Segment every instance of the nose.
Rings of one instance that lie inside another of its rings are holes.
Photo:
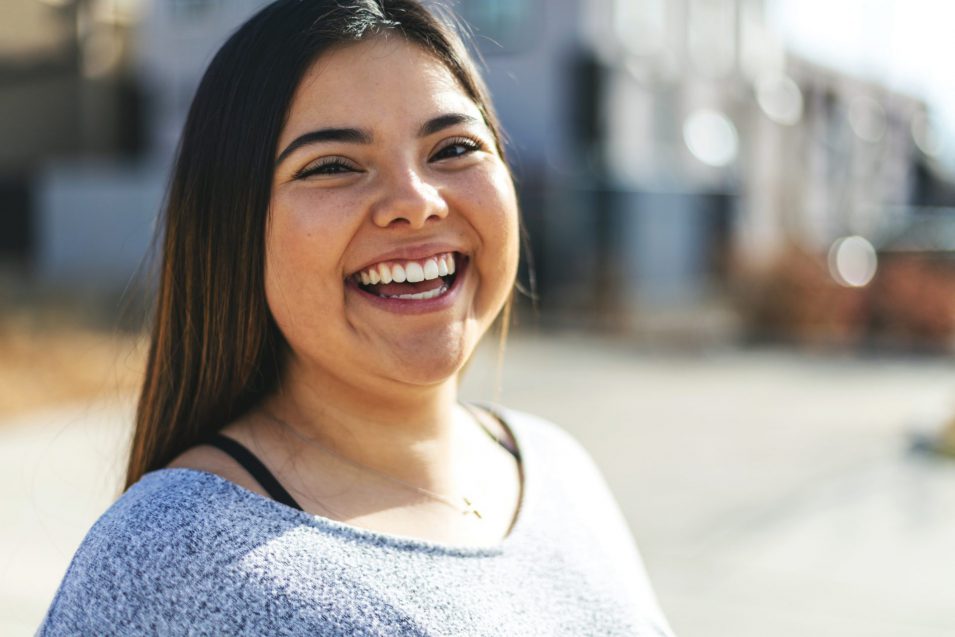
[[[415,228],[422,228],[430,221],[445,218],[448,214],[448,205],[438,188],[422,179],[417,171],[408,169],[388,180],[382,195],[373,205],[372,218],[375,224],[382,228],[392,226],[405,225]]]

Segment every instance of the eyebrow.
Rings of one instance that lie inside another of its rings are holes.
[[[296,138],[281,152],[276,160],[275,165],[277,166],[293,152],[303,146],[326,142],[338,142],[367,145],[373,143],[373,136],[369,131],[356,128],[327,128],[308,132]],[[470,115],[459,113],[450,113],[435,117],[427,121],[419,128],[418,137],[425,137],[455,125],[483,123],[481,119]]]
[[[431,119],[424,123],[419,130],[418,137],[424,137],[436,133],[446,128],[458,125],[483,123],[481,119],[468,115],[460,113],[452,113],[441,115]]]
[[[303,134],[291,142],[280,154],[275,162],[277,166],[294,151],[303,146],[323,142],[340,142],[358,144],[370,144],[374,140],[369,132],[354,128],[328,128],[313,131]]]

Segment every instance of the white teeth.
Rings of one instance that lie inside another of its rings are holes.
[[[444,285],[439,288],[426,292],[414,294],[407,294],[390,297],[385,298],[396,298],[404,300],[423,300],[435,298],[447,292],[448,286]]]
[[[422,266],[415,262],[409,262],[405,267],[407,283],[416,283],[425,280],[425,275]]]
[[[393,282],[398,283],[402,283],[406,281],[406,273],[404,269],[399,265],[395,265],[392,269],[392,276]]]
[[[427,280],[431,280],[454,274],[456,270],[454,253],[446,253],[426,260],[422,262],[410,261],[402,265],[383,263],[371,267],[357,274],[355,278],[364,286],[371,285],[408,282],[415,283]]]

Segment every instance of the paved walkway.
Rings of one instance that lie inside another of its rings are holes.
[[[902,637],[949,637],[955,631],[955,464],[908,453],[906,436],[911,427],[955,409],[955,361],[810,357],[783,351],[716,351],[694,356],[646,352],[625,343],[588,339],[523,337],[512,341],[503,375],[505,404],[545,415],[565,426],[591,450],[618,496],[640,544],[665,610],[680,637]],[[0,425],[0,484],[10,516],[0,523],[0,635],[32,634],[81,535],[115,493],[129,404],[42,413]],[[496,382],[493,348],[487,347],[474,363],[462,390],[467,397],[492,399]]]
[[[131,405],[118,405],[114,403],[38,412],[11,422],[0,423],[0,488],[4,511],[0,519],[0,636],[33,635],[76,548],[88,528],[118,494],[122,452],[132,412]]]

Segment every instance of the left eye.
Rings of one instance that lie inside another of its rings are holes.
[[[482,149],[482,145],[474,140],[467,138],[456,138],[448,142],[433,155],[431,159],[433,161],[456,158],[463,156]]]

